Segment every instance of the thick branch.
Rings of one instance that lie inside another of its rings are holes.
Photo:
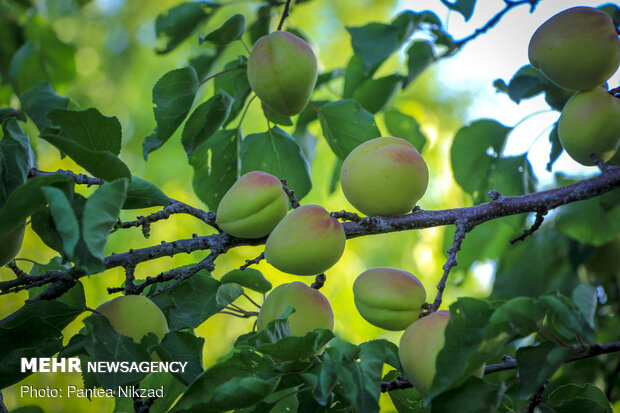
[[[372,217],[362,223],[350,222],[342,223],[348,239],[363,236],[447,225],[455,225],[459,222],[472,227],[484,222],[502,217],[525,213],[535,213],[542,209],[550,210],[562,205],[591,198],[620,187],[620,167],[610,167],[599,175],[567,186],[531,194],[509,197],[499,197],[492,202],[470,207],[433,211],[417,210],[409,214],[393,217]],[[108,256],[104,261],[106,269],[132,264],[136,264],[161,257],[208,249],[221,254],[232,248],[245,245],[255,246],[264,244],[266,238],[254,239],[241,239],[222,233],[179,240]],[[11,280],[0,282],[0,294],[5,294],[51,283],[49,287],[33,300],[49,300],[59,297],[79,279],[88,274],[80,273],[74,268],[50,271],[37,275],[23,275]]]

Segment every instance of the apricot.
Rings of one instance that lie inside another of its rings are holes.
[[[591,152],[604,161],[610,159],[616,152],[620,143],[620,99],[613,97],[604,88],[597,88],[591,90],[579,92],[569,99],[562,111],[558,125],[558,132],[561,144],[566,152],[576,161],[584,165],[595,165],[590,156]]]
[[[276,31],[257,40],[250,54],[247,69],[249,83],[255,94],[268,106],[283,115],[290,116],[300,113],[309,101],[317,79],[318,71],[316,57],[308,44],[297,36],[284,31]]]
[[[345,196],[352,205],[363,213],[369,216],[379,215],[384,216],[391,216],[404,214],[410,212],[426,191],[429,178],[427,166],[424,160],[413,145],[403,139],[392,137],[379,137],[366,142],[355,148],[346,158],[341,169],[341,185]]]
[[[450,312],[445,310],[435,312],[411,324],[404,332],[399,345],[399,357],[403,369],[403,373],[410,379],[416,389],[423,395],[427,394],[433,382],[436,372],[436,360],[445,343],[445,329],[450,318]],[[477,369],[473,375],[480,378],[484,375],[484,364]]]
[[[370,323],[381,328],[394,331],[403,330],[418,319],[426,299],[426,292],[420,280],[409,272],[397,269],[380,267],[367,270],[357,277],[353,285],[354,302],[361,316]]]
[[[343,254],[346,240],[344,229],[338,220],[331,217],[325,209],[318,205],[306,205],[296,208],[280,221],[268,237],[265,247],[265,260],[281,271],[298,275],[313,275],[321,273],[333,266]]]
[[[131,338],[135,341],[139,343],[144,336],[151,332],[155,334],[161,341],[169,330],[167,322],[163,313],[155,303],[145,296],[137,295],[128,295],[115,298],[101,305],[95,310],[107,318],[114,329],[118,333]]]
[[[530,40],[528,51],[529,59],[532,65],[540,70],[552,81],[561,87],[574,90],[586,90],[599,86],[609,79],[617,69],[620,62],[620,41],[611,17],[605,12],[589,7],[575,7],[563,11],[553,16],[538,28]]]
[[[290,306],[294,308],[295,312],[289,316],[288,320],[291,334],[295,336],[303,336],[307,333],[317,328],[333,329],[334,321],[332,309],[328,300],[321,292],[297,281],[292,283],[282,284],[272,290],[265,300],[257,317],[257,327],[258,331],[262,331],[266,327],[268,323],[280,317],[285,310]]]
[[[261,171],[254,171],[241,176],[232,186],[222,198],[218,207],[216,222],[226,233],[241,238],[259,238],[268,235],[286,214],[288,209],[288,198],[283,189],[280,180],[272,175]]]
[[[0,236],[0,266],[4,266],[14,259],[19,252],[21,248],[25,231],[25,222],[4,235]]]

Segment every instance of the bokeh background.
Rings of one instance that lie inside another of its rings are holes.
[[[178,133],[161,149],[151,154],[147,163],[142,159],[142,143],[155,127],[150,96],[154,83],[166,72],[186,65],[189,58],[205,52],[196,36],[169,54],[157,56],[154,22],[157,15],[180,3],[176,0],[92,0],[79,12],[67,12],[69,0],[43,0],[36,2],[40,15],[61,40],[74,46],[77,80],[54,87],[82,109],[96,107],[105,115],[119,117],[123,128],[123,148],[120,156],[134,174],[157,184],[169,197],[206,209],[191,188],[192,173]],[[428,141],[423,153],[431,174],[428,192],[419,204],[424,209],[444,209],[471,205],[471,199],[454,182],[449,162],[449,148],[455,132],[469,120],[490,117],[510,126],[519,125],[511,135],[505,152],[516,155],[529,150],[529,157],[542,189],[553,177],[545,168],[550,148],[547,135],[559,113],[550,111],[541,96],[516,105],[504,94],[498,94],[491,84],[497,77],[507,81],[527,60],[527,45],[532,32],[548,17],[572,5],[601,5],[598,1],[568,1],[542,0],[533,15],[525,5],[511,10],[494,29],[467,45],[460,53],[431,67],[395,100],[392,105],[419,121]],[[352,283],[363,270],[381,265],[404,269],[418,275],[432,300],[445,258],[444,227],[351,239],[340,262],[327,272],[327,282],[321,290],[330,300],[335,314],[335,334],[356,344],[375,338],[385,338],[398,344],[401,333],[384,331],[367,323],[358,314],[353,303]],[[451,12],[437,0],[315,0],[295,6],[285,25],[301,30],[310,37],[322,71],[344,67],[353,52],[345,26],[358,26],[373,21],[388,21],[403,9],[435,11],[456,40],[471,34],[504,6],[504,1],[479,1],[472,19],[466,23],[460,14]],[[20,385],[60,387],[82,384],[79,374],[39,373],[2,392],[8,409],[35,403],[48,412],[113,411],[113,399],[32,399],[19,397]],[[212,233],[211,228],[188,216],[178,215],[153,225],[150,239],[144,239],[139,228],[116,231],[110,238],[105,255],[182,238]],[[338,186],[329,190],[336,159],[323,139],[317,121],[309,129],[318,137],[312,168],[313,189],[301,202],[320,204],[330,211],[353,210]],[[206,368],[228,353],[237,336],[251,330],[254,321],[216,314],[195,331],[206,339],[203,364]],[[459,296],[486,297],[493,286],[494,262],[477,262],[468,273],[456,271],[444,297],[444,308]],[[88,306],[93,308],[110,299],[105,288],[119,286],[125,278],[121,268],[83,278]],[[69,169],[79,172],[83,171],[68,158],[61,159],[57,150],[36,137],[36,129],[31,124],[25,127],[37,148],[39,168],[43,170]],[[136,276],[141,278],[205,258],[205,251],[149,261],[137,267]],[[232,0],[222,7],[200,32],[208,33],[237,12],[252,20],[260,2]],[[215,279],[263,252],[261,247],[238,247],[216,260]],[[19,257],[46,264],[55,254],[29,228]],[[266,130],[266,123],[257,104],[253,104],[242,127],[245,135]],[[282,274],[262,261],[257,267],[274,285],[295,280],[310,282],[314,279]],[[27,292],[0,297],[0,319],[23,305]],[[377,75],[406,71],[404,53],[397,54],[382,66]],[[554,172],[591,173],[563,155],[554,167]],[[238,54],[248,54],[238,41],[226,50],[213,73]],[[65,328],[66,341],[81,328],[85,314]],[[213,82],[203,85],[195,106],[212,94]],[[123,211],[122,220],[129,220],[156,210]],[[337,98],[340,85],[335,81],[332,90],[322,91],[328,99]],[[389,398],[382,397],[382,410],[393,411]],[[2,267],[0,280],[13,278],[12,272]],[[249,310],[252,305],[242,297],[235,303]],[[383,134],[388,133],[379,115],[376,120]],[[18,264],[27,270],[32,264],[23,260]],[[618,84],[618,73],[609,83]],[[78,188],[86,194],[93,189]],[[250,295],[261,302],[259,294]]]

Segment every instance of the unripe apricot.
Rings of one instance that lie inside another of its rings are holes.
[[[169,330],[166,319],[163,313],[155,303],[145,296],[137,295],[128,295],[118,297],[99,306],[96,311],[105,316],[109,321],[114,330],[120,334],[127,336],[139,343],[144,336],[151,332],[155,334],[161,341]]]
[[[227,192],[221,200],[217,212],[216,223],[228,234],[241,238],[259,238],[268,235],[286,214],[288,209],[288,199],[282,187],[281,181],[269,174],[261,171],[254,171],[241,176]]]
[[[355,148],[344,161],[341,171],[341,185],[345,196],[352,205],[363,213],[369,216],[379,215],[384,216],[391,216],[404,214],[410,212],[426,191],[429,179],[427,166],[424,160],[413,145],[403,139],[392,137],[379,137],[366,142]]]
[[[450,312],[445,310],[435,312],[411,324],[404,332],[399,345],[399,357],[403,369],[403,373],[409,378],[416,389],[423,395],[427,394],[433,382],[436,372],[436,360],[445,343],[445,330],[450,318]],[[484,373],[484,364],[473,374],[478,377],[482,377]]]
[[[408,327],[401,338],[399,349],[399,356],[405,375],[410,379],[414,386],[421,394],[426,395],[432,384],[436,370],[436,360],[437,356],[443,347],[445,339],[444,336],[445,329],[450,317],[450,312],[445,310],[433,313],[415,322]]]
[[[397,269],[380,267],[371,269],[364,272],[357,278],[353,285],[354,302],[361,316],[370,323],[378,327],[388,330],[403,330],[417,320],[422,310],[422,306],[426,300],[426,292],[420,280],[409,272]]]
[[[265,247],[265,260],[281,271],[298,275],[313,275],[321,273],[333,266],[343,254],[346,240],[345,232],[338,220],[331,217],[325,209],[318,205],[305,205],[295,209],[284,218],[280,222],[268,237]]]
[[[288,320],[291,334],[295,336],[303,336],[307,333],[317,328],[333,329],[334,319],[332,309],[326,297],[319,291],[310,287],[299,281],[280,285],[271,291],[265,300],[257,317],[257,327],[258,331],[265,329],[268,323],[276,319],[290,306],[294,308],[295,312],[289,316]]]
[[[18,226],[14,229],[4,235],[0,236],[0,266],[3,266],[9,263],[19,252],[21,248],[25,231],[25,223]]]
[[[605,161],[611,158],[616,152],[620,143],[620,99],[613,97],[605,89],[597,87],[591,90],[576,93],[566,104],[563,109],[558,124],[558,134],[564,150],[576,161],[584,165],[595,165],[590,156],[591,151],[599,158]]]
[[[550,18],[537,29],[530,41],[528,52],[529,59],[532,65],[540,70],[552,81],[561,87],[574,90],[586,90],[599,86],[609,79],[617,69],[620,62],[620,41],[611,17],[605,12],[589,7],[575,7],[563,11]]]
[[[276,31],[257,40],[250,54],[247,68],[248,78],[251,88],[266,105],[283,115],[290,116],[300,113],[309,101],[316,82],[318,73],[316,57],[308,44],[297,36],[284,31]]]

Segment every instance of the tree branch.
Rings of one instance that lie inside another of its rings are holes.
[[[566,363],[594,357],[604,354],[620,352],[620,341],[603,344],[593,344],[585,347],[577,346],[573,346],[574,353],[572,357],[565,362]],[[491,365],[487,365],[484,370],[484,375],[490,374],[501,371],[516,369],[518,361],[509,356],[503,356],[504,361],[502,363]],[[391,382],[381,382],[381,391],[384,392],[393,390],[404,389],[413,387],[409,380],[399,377]]]
[[[470,207],[431,211],[418,210],[402,216],[360,218],[365,223],[347,222],[342,224],[348,239],[370,235],[457,224],[475,226],[487,221],[511,215],[537,212],[542,209],[550,210],[569,203],[588,199],[620,187],[620,167],[610,167],[599,175],[562,187],[536,193],[509,197],[501,196],[491,202]],[[136,264],[157,258],[201,250],[212,250],[213,260],[219,255],[234,247],[264,245],[266,237],[255,239],[239,239],[224,233],[205,236],[196,236],[190,239],[184,239],[152,246],[106,257],[104,261],[106,269],[132,264]],[[28,301],[49,300],[57,298],[75,284],[78,279],[87,275],[79,272],[74,267],[66,270],[53,270],[37,275],[26,275],[18,276],[14,279],[0,282],[0,295],[48,284],[52,284],[38,296]],[[170,271],[184,271],[178,269]]]
[[[289,11],[291,0],[286,0],[286,3],[284,8],[283,13],[279,22],[277,29],[279,31],[282,29],[284,21],[289,15]]]

